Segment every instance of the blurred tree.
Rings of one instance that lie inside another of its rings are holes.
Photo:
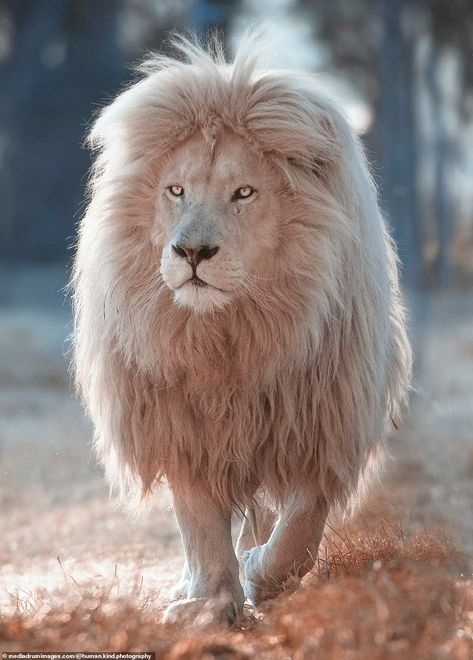
[[[157,51],[166,48],[166,34],[173,31],[182,32],[189,28],[194,0],[118,0],[121,6],[119,22],[119,41],[128,58],[139,61],[148,55],[150,51]]]
[[[232,16],[238,3],[238,0],[198,0],[193,4],[192,15],[192,22],[195,30],[198,35],[203,38],[211,32],[218,31],[227,46],[228,43],[229,31],[229,24]]]
[[[426,84],[430,96],[433,128],[432,133],[432,151],[434,155],[433,200],[431,211],[436,237],[436,248],[428,275],[430,280],[439,285],[451,285],[454,275],[454,266],[452,258],[452,245],[456,230],[457,214],[453,200],[452,173],[455,159],[461,158],[462,145],[458,144],[455,133],[451,129],[447,118],[449,113],[456,115],[459,124],[471,122],[473,118],[473,2],[469,0],[423,0],[422,5],[427,17],[430,36],[429,62],[426,68]],[[461,93],[455,96],[445,91],[442,75],[442,64],[446,57],[453,53],[458,64],[458,85]]]
[[[364,137],[375,157],[375,172],[380,185],[382,202],[393,228],[404,266],[405,280],[411,284],[419,284],[427,280],[433,284],[449,284],[453,278],[451,251],[456,211],[452,196],[452,165],[468,147],[456,144],[446,115],[457,113],[460,122],[471,122],[473,113],[473,2],[469,0],[358,0],[331,0],[330,4],[319,0],[300,0],[299,4],[312,13],[316,35],[325,45],[330,68],[347,75],[362,92],[374,110],[374,120],[371,132]],[[458,62],[459,76],[453,83],[464,93],[448,96],[442,66],[448,53]],[[420,168],[425,167],[427,154],[434,164],[428,195],[421,194],[418,178]],[[429,61],[425,71],[419,71],[419,49],[424,40],[430,44]],[[428,96],[428,116],[419,116],[420,76]],[[431,136],[426,144],[420,143],[420,127]],[[427,239],[436,245],[434,250],[427,250]],[[435,256],[427,264],[426,257],[429,252]]]
[[[378,151],[382,169],[381,192],[383,202],[389,212],[388,218],[392,224],[404,273],[404,279],[411,284],[419,281],[419,269],[422,251],[419,239],[421,216],[418,208],[416,190],[416,157],[417,149],[415,123],[415,99],[413,53],[413,47],[411,41],[402,28],[401,17],[406,10],[409,0],[380,0],[381,17],[383,29],[379,60],[379,86],[377,114]]]
[[[49,0],[43,3],[32,0],[16,0],[2,3],[2,10],[11,24],[11,48],[4,59],[0,72],[1,97],[0,105],[0,196],[2,203],[0,226],[0,257],[11,259],[60,259],[66,257],[66,245],[72,243],[74,216],[78,213],[83,195],[84,175],[89,164],[88,155],[80,146],[94,107],[103,99],[105,93],[115,91],[124,77],[124,59],[117,46],[117,3],[112,0],[85,3],[80,0]]]

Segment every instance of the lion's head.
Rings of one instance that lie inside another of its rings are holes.
[[[376,195],[354,136],[344,117],[306,75],[258,68],[258,41],[250,37],[232,64],[185,41],[177,45],[189,61],[157,56],[144,67],[147,75],[124,92],[102,111],[90,132],[90,144],[99,151],[91,182],[92,200],[82,226],[78,265],[87,259],[86,251],[101,251],[104,311],[118,309],[141,330],[151,322],[142,315],[156,313],[159,301],[172,300],[175,308],[200,316],[234,307],[248,300],[271,309],[274,294],[283,302],[282,284],[290,289],[291,299],[282,303],[285,311],[297,317],[329,313],[328,302],[338,299],[337,289],[343,286],[341,268],[344,254],[368,228],[359,225],[377,221]],[[373,219],[359,212],[363,204]],[[131,305],[131,315],[124,312]]]
[[[243,295],[248,282],[266,276],[271,277],[272,263],[276,259],[279,236],[280,198],[284,190],[282,179],[265,158],[251,149],[243,139],[225,130],[221,130],[211,138],[200,132],[171,153],[160,171],[156,186],[156,211],[152,230],[153,240],[163,246],[160,271],[176,302],[198,313],[222,307],[238,295]]]

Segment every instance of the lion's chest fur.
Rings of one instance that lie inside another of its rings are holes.
[[[159,337],[161,382],[155,389],[156,442],[164,473],[170,481],[188,476],[192,482],[204,480],[217,488],[222,498],[240,501],[265,482],[286,480],[303,465],[309,465],[313,460],[315,441],[315,420],[310,383],[310,365],[305,351],[304,328],[300,323],[296,329],[280,314],[254,317],[248,311],[236,306],[217,318],[194,319],[175,310],[168,310],[174,317],[174,323],[160,327]]]
[[[312,472],[316,449],[315,434],[315,414],[311,409],[312,398],[308,395],[307,374],[277,374],[267,383],[243,382],[235,378],[225,380],[215,373],[211,379],[206,373],[205,386],[192,369],[179,382],[157,390],[157,414],[160,420],[158,441],[165,459],[164,472],[170,481],[188,479],[189,483],[205,482],[220,500],[240,503],[248,500],[260,486],[266,486],[276,495],[306,467]]]

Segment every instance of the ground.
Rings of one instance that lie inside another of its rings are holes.
[[[463,292],[410,295],[411,324],[417,359],[416,382],[410,417],[391,439],[391,454],[379,483],[374,484],[360,512],[349,523],[332,518],[314,571],[295,594],[285,593],[231,631],[208,628],[196,634],[160,624],[160,615],[181,569],[182,555],[178,533],[166,492],[160,492],[151,508],[136,521],[114,507],[90,449],[91,428],[71,390],[67,367],[65,338],[70,331],[70,313],[63,301],[64,270],[56,267],[0,270],[0,650],[156,650],[158,658],[412,658],[469,658],[473,652],[473,587],[472,583],[473,525],[473,295]]]

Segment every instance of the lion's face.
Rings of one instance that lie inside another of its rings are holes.
[[[219,139],[213,151],[203,136],[196,136],[174,151],[161,169],[157,193],[156,215],[153,236],[154,241],[162,247],[161,273],[165,283],[172,291],[175,302],[200,313],[221,308],[235,298],[237,292],[244,295],[245,285],[251,284],[252,277],[257,278],[256,272],[270,275],[271,255],[278,241],[278,222],[280,206],[281,182],[273,169],[264,159],[253,152],[241,138],[225,133]]]

